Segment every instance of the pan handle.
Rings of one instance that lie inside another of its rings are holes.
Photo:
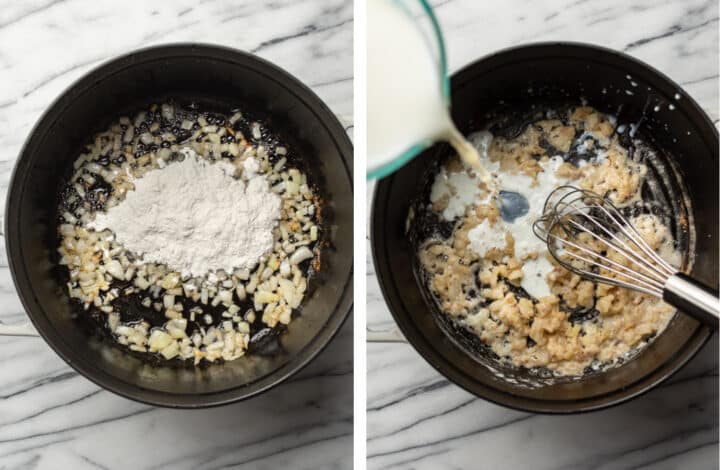
[[[387,330],[372,330],[368,328],[366,331],[366,341],[370,343],[407,343],[407,341],[403,335],[397,327],[393,327]]]
[[[28,321],[16,324],[7,324],[0,320],[0,336],[39,336],[39,334],[32,324]],[[4,214],[0,214],[0,238],[4,237]]]
[[[0,336],[39,336],[38,332],[30,322],[26,322],[17,324],[7,324],[0,321]]]
[[[353,115],[348,114],[336,114],[336,116],[344,128],[348,129],[352,127],[353,127],[354,119]]]

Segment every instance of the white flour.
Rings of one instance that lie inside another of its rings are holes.
[[[127,194],[124,200],[104,213],[99,213],[89,226],[98,230],[110,229],[126,249],[136,254],[142,254],[144,262],[162,263],[186,276],[202,276],[210,271],[222,269],[228,272],[237,269],[252,268],[262,255],[273,248],[272,231],[280,218],[281,198],[271,191],[266,177],[257,174],[258,163],[250,157],[243,164],[243,180],[232,178],[236,167],[227,161],[212,163],[199,157],[190,149],[186,148],[181,151],[185,156],[184,161],[171,163],[164,168],[150,171],[134,182],[135,189]]]

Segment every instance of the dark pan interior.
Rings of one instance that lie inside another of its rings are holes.
[[[669,79],[653,69],[625,55],[592,46],[553,43],[524,46],[500,52],[471,64],[452,77],[452,108],[454,120],[465,134],[485,128],[489,113],[521,116],[533,110],[555,105],[580,104],[582,100],[601,111],[616,115],[619,123],[635,123],[643,119],[638,134],[658,149],[663,164],[673,173],[663,195],[678,211],[692,213],[691,230],[682,237],[682,244],[695,252],[692,275],[712,286],[718,285],[718,137],[714,126],[693,100]],[[674,372],[694,354],[709,336],[710,331],[685,315],[676,315],[666,331],[637,356],[618,367],[577,380],[542,380],[526,371],[502,365],[492,359],[475,338],[445,319],[420,287],[414,272],[414,248],[404,230],[408,213],[440,161],[451,151],[446,144],[438,144],[430,148],[396,173],[378,182],[372,209],[372,248],[380,283],[391,311],[406,337],[431,364],[452,380],[477,395],[508,406],[540,412],[572,412],[599,408],[620,402],[645,391]]]
[[[17,163],[10,188],[6,211],[7,249],[15,282],[26,310],[45,340],[71,365],[97,383],[122,395],[159,405],[189,407],[215,405],[251,396],[276,384],[306,364],[331,338],[348,315],[352,302],[353,204],[352,189],[352,147],[342,126],[319,98],[287,73],[251,55],[217,47],[193,45],[178,45],[146,49],[115,60],[88,74],[59,98],[36,125]],[[317,184],[325,201],[323,224],[330,244],[322,252],[323,269],[311,283],[312,291],[303,303],[302,313],[279,338],[280,349],[273,354],[248,356],[225,364],[183,369],[153,366],[83,332],[72,319],[68,299],[55,274],[52,259],[57,243],[55,216],[58,186],[86,140],[123,113],[132,113],[151,102],[160,102],[167,97],[183,102],[195,101],[218,112],[238,108],[262,119],[278,137],[306,161],[311,179]]]

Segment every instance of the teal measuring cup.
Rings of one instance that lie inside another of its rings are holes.
[[[396,8],[409,18],[421,34],[428,53],[436,64],[436,70],[439,76],[440,88],[436,91],[441,95],[446,107],[450,106],[450,85],[447,70],[447,60],[444,43],[438,20],[427,0],[368,0],[367,31],[368,36],[373,35],[373,3],[383,2]],[[389,150],[385,152],[368,152],[367,159],[367,179],[380,179],[395,171],[421,152],[434,143],[435,139],[428,137],[414,142],[407,142],[407,147],[399,153],[395,150]],[[370,141],[373,137],[370,130],[372,126],[368,125],[368,148],[371,148]],[[368,108],[368,120],[372,119],[373,111]],[[369,47],[368,54],[374,53]],[[393,41],[392,36],[386,41]],[[421,95],[417,99],[424,99]],[[389,110],[390,113],[398,110]]]

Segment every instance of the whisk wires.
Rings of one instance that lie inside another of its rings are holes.
[[[533,223],[533,231],[539,238],[545,241],[551,254],[560,265],[583,277],[661,297],[666,280],[678,271],[657,254],[628,219],[607,199],[595,193],[570,186],[562,186],[553,191],[546,200],[542,217]]]

